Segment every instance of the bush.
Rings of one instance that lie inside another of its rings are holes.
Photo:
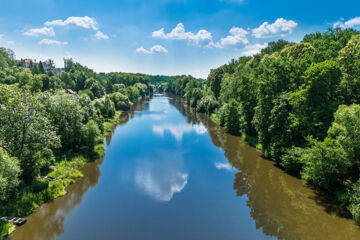
[[[350,199],[350,204],[348,208],[351,213],[352,214],[354,219],[359,223],[360,223],[360,180],[358,180],[352,187],[352,193]]]
[[[47,180],[38,179],[34,179],[31,184],[31,191],[35,193],[38,193],[48,188],[49,184]]]
[[[305,165],[301,174],[304,179],[308,180],[314,184],[327,190],[332,191],[336,190],[340,186],[341,186],[348,173],[351,163],[347,157],[345,152],[338,143],[338,142],[333,139],[327,138],[321,142],[311,138],[309,138],[310,147],[304,149],[304,153],[301,157],[301,162]]]
[[[95,96],[93,92],[89,89],[85,89],[78,92],[81,94],[85,94],[89,96],[91,100],[94,100],[95,98]]]
[[[300,173],[301,169],[302,169],[303,165],[301,161],[301,157],[303,153],[303,149],[296,147],[294,147],[290,149],[281,157],[281,161],[280,164],[287,172],[291,173],[296,174]]]
[[[205,113],[209,115],[213,113],[218,106],[218,103],[214,96],[210,95],[208,95],[204,97],[198,102],[197,111],[200,112]]]
[[[126,111],[130,109],[131,105],[131,103],[128,97],[123,94],[119,93],[114,93],[109,96],[110,98],[114,103],[116,110],[121,110]]]

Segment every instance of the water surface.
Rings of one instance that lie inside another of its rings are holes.
[[[360,239],[360,228],[350,219],[341,216],[336,207],[309,188],[303,181],[288,175],[274,166],[273,162],[263,159],[258,151],[248,145],[239,138],[227,134],[217,125],[204,115],[197,113],[185,106],[179,98],[170,98],[162,96],[155,96],[150,100],[138,104],[134,110],[122,115],[123,121],[105,141],[106,154],[104,159],[88,164],[81,169],[85,176],[68,188],[65,196],[43,205],[27,218],[28,222],[13,233],[10,239],[27,239],[31,240],[54,239],[116,239],[133,240],[146,239],[167,240],[182,239],[186,240],[215,239]]]

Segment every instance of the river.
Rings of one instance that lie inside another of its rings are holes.
[[[165,240],[205,240],[260,239],[360,239],[360,227],[322,194],[308,187],[305,182],[285,173],[271,162],[262,158],[261,153],[237,137],[230,135],[207,117],[185,106],[180,98],[157,95],[136,105],[135,109],[121,116],[122,121],[104,141],[106,151],[105,158],[88,164],[80,169],[85,176],[69,187],[66,195],[41,206],[31,215],[27,217],[28,222],[19,228],[10,236],[10,240],[88,239],[113,239],[136,240],[144,239]]]

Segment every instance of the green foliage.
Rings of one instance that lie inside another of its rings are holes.
[[[113,102],[114,102],[116,110],[120,110],[125,111],[129,110],[131,106],[131,103],[128,97],[123,94],[119,93],[114,93],[109,96],[112,101]]]
[[[355,177],[359,178],[360,158],[359,160],[360,152],[360,105],[354,104],[350,106],[340,105],[338,109],[334,115],[335,120],[334,121],[328,132],[331,137],[335,138],[342,147],[347,154],[348,155],[348,159],[352,162],[355,173]]]
[[[0,239],[6,239],[6,238],[9,234],[15,230],[15,225],[13,223],[9,223],[2,220],[0,220]]]
[[[211,70],[209,75],[208,78],[208,84],[210,87],[210,88],[215,95],[216,98],[218,98],[221,88],[221,81],[224,75],[224,71],[222,67],[219,68]]]
[[[322,142],[309,138],[310,147],[304,149],[304,153],[301,155],[300,160],[304,165],[303,169],[301,172],[302,177],[307,180],[329,191],[333,191],[340,187],[346,177],[351,164],[350,160],[347,157],[346,152],[342,148],[338,142],[333,139],[329,138],[325,138]]]
[[[9,155],[5,150],[0,147],[0,201],[3,201],[11,196],[14,192],[19,184],[20,167],[19,160],[13,157],[9,156]]]
[[[349,186],[356,185],[360,176],[360,131],[360,106],[351,104],[360,104],[360,35],[358,31],[338,28],[326,32],[306,35],[300,43],[292,43],[281,40],[271,43],[258,54],[251,57],[241,57],[211,71],[205,84],[198,80],[184,76],[168,80],[165,90],[184,97],[190,106],[197,106],[197,111],[206,113],[230,133],[241,136],[263,151],[264,155],[272,159],[287,171],[300,176],[316,186],[327,190],[348,206],[354,216],[360,223],[360,200],[355,197],[358,190],[349,191]]]
[[[281,161],[280,165],[288,172],[294,174],[299,174],[303,167],[303,163],[301,162],[301,158],[303,154],[304,153],[302,148],[295,147],[288,149],[281,157]]]
[[[226,107],[224,113],[224,118],[225,124],[224,126],[226,131],[234,135],[239,135],[240,133],[240,127],[239,110],[239,106],[238,102],[233,99],[226,105]]]
[[[343,49],[339,53],[337,60],[340,63],[343,76],[341,82],[341,88],[343,99],[345,104],[356,103],[360,103],[360,35],[353,35],[351,39]]]
[[[91,120],[86,123],[86,124],[82,126],[81,131],[82,143],[86,145],[85,146],[89,147],[89,149],[93,149],[95,145],[97,136],[101,135],[100,134],[100,131],[98,127],[96,122],[93,120]]]
[[[202,97],[197,106],[197,111],[200,112],[205,113],[209,115],[211,115],[215,110],[218,106],[218,102],[217,101],[213,95],[208,95],[204,97]]]
[[[36,98],[27,91],[20,91],[16,87],[0,85],[0,101],[3,105],[3,108],[0,108],[0,126],[0,142],[7,150],[10,155],[19,158],[22,171],[22,176],[24,180],[29,181],[38,174],[42,168],[50,163],[46,161],[41,157],[53,158],[53,150],[60,147],[60,143],[59,138],[56,134],[54,127],[52,126],[47,114],[43,109],[43,105],[38,102]]]

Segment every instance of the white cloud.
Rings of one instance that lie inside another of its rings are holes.
[[[339,27],[344,28],[351,28],[357,26],[359,26],[360,24],[360,17],[357,17],[353,18],[345,22],[343,22],[344,20],[342,19],[333,24],[334,29],[335,28]]]
[[[66,45],[69,43],[67,42],[63,42],[55,40],[48,39],[44,39],[40,41],[39,44],[40,45],[58,45],[56,46]]]
[[[193,42],[198,45],[206,45],[212,40],[212,36],[211,33],[204,29],[200,30],[195,34],[191,32],[186,32],[183,23],[178,23],[176,27],[170,32],[169,33],[165,33],[164,28],[162,28],[159,30],[155,31],[152,33],[152,37],[156,38],[169,39],[181,40],[185,40]]]
[[[7,44],[10,45],[14,45],[16,43],[13,41],[7,41]]]
[[[283,37],[287,35],[287,34],[291,34],[293,31],[298,25],[297,23],[291,20],[287,20],[283,18],[278,18],[274,23],[270,24],[268,22],[264,22],[261,26],[252,30],[252,35],[256,38],[268,38],[272,37],[281,36]]]
[[[28,36],[42,36],[40,35],[49,36],[55,36],[55,33],[53,28],[51,27],[45,27],[41,28],[36,28],[30,29],[24,32],[23,31],[23,35]]]
[[[212,42],[209,43],[208,47],[215,47],[219,48],[230,47],[235,47],[241,44],[246,44],[249,42],[246,36],[248,33],[247,31],[241,28],[237,27],[232,27],[229,32],[231,34],[223,38],[221,38],[219,42],[214,43]]]
[[[267,47],[269,45],[266,43],[262,44],[257,44],[247,45],[244,49],[242,53],[242,55],[247,56],[252,56],[260,52],[261,50],[262,49]]]
[[[89,29],[98,30],[98,24],[95,18],[87,17],[89,16],[86,16],[82,17],[70,17],[65,20],[60,20],[62,19],[50,21],[45,22],[45,25],[48,26],[64,26],[73,25],[84,28]]]
[[[164,54],[168,53],[168,50],[162,46],[160,45],[155,45],[148,50],[143,47],[137,48],[136,51],[138,53],[150,54],[157,53],[166,53]]]
[[[4,35],[0,34],[0,40],[4,37],[2,36]]]
[[[100,31],[97,31],[95,35],[94,36],[96,39],[101,40],[106,39],[104,40],[109,39],[109,36]]]

